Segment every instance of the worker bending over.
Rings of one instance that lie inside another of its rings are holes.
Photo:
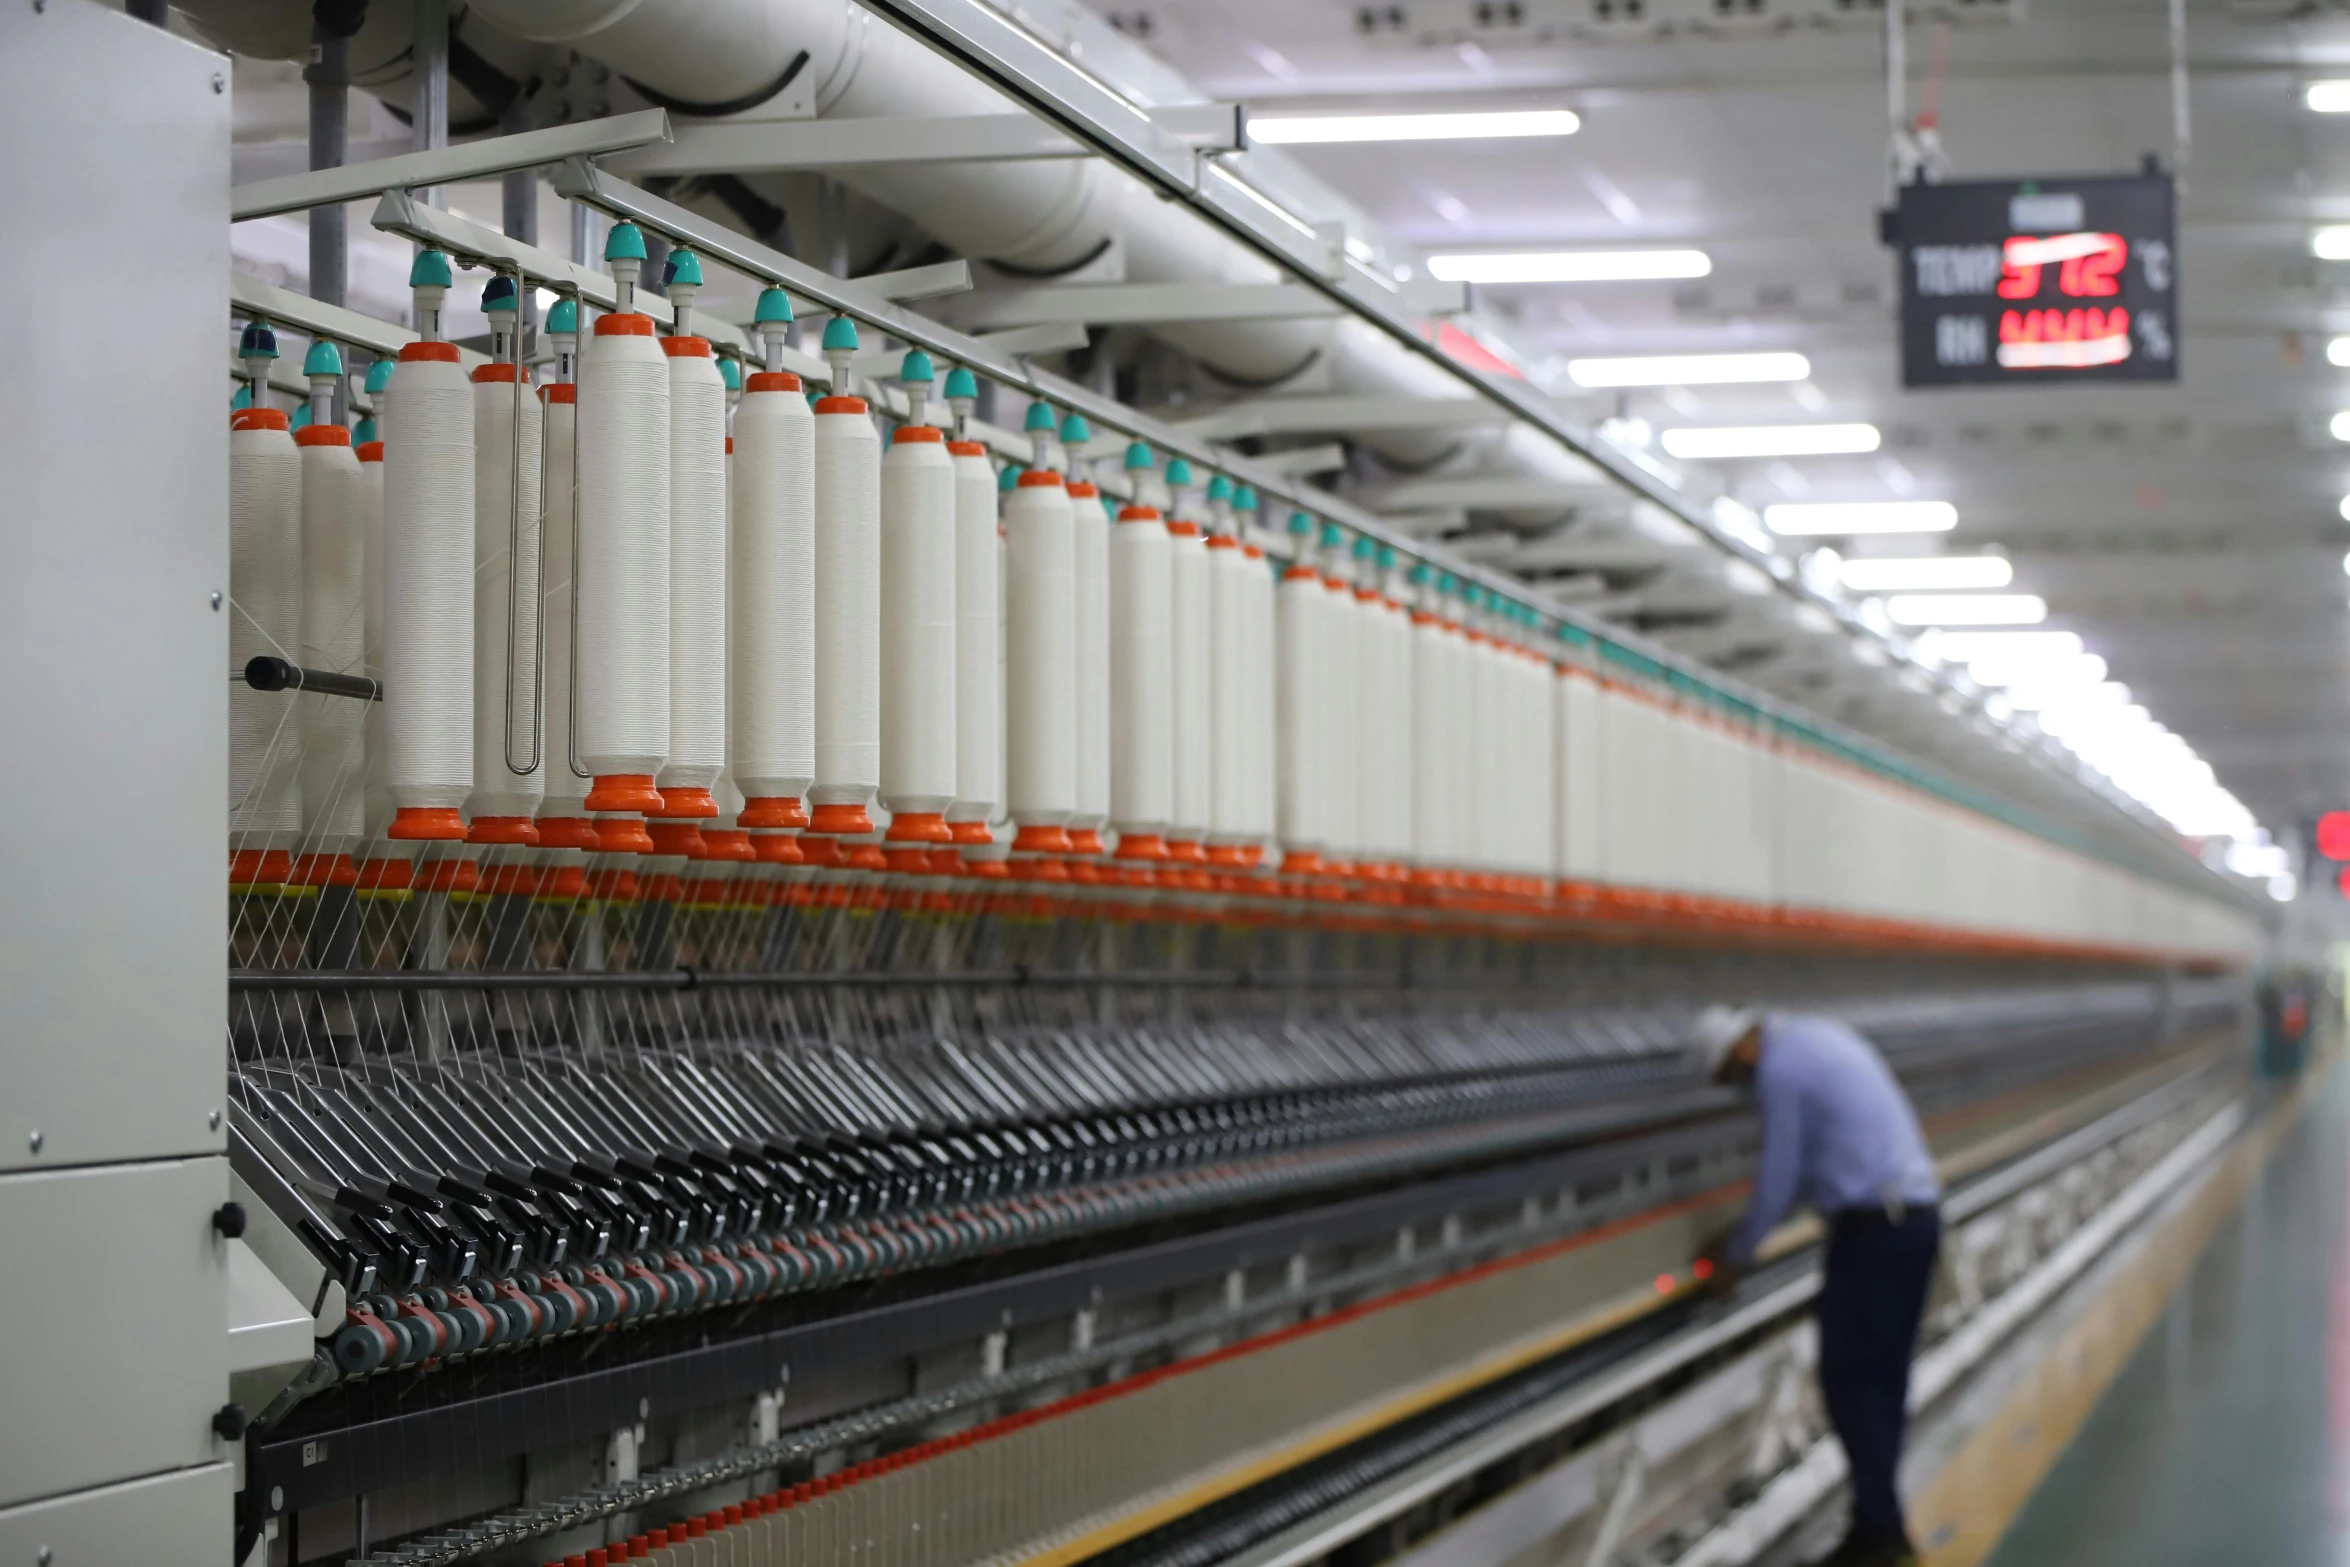
[[[1860,1034],[1833,1019],[1714,1006],[1699,1017],[1696,1034],[1703,1064],[1714,1080],[1752,1090],[1761,1123],[1762,1145],[1750,1203],[1740,1224],[1708,1251],[1716,1286],[1725,1288],[1753,1262],[1758,1246],[1800,1200],[1816,1210],[1828,1228],[1825,1277],[1817,1299],[1819,1376],[1827,1412],[1848,1457],[1853,1515],[1847,1537],[1825,1561],[1836,1567],[1885,1567],[1915,1561],[1897,1490],[1911,1362],[1940,1243],[1939,1182],[1915,1113],[1882,1057]]]

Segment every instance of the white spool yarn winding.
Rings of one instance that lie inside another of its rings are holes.
[[[512,365],[494,364],[477,368],[472,386],[475,448],[473,780],[466,811],[482,841],[530,841],[535,835],[513,831],[514,820],[534,816],[544,795],[546,776],[541,673],[540,618],[542,607],[540,514],[542,414],[535,390],[517,386]]]
[[[1178,844],[1197,844],[1208,836],[1214,817],[1214,752],[1210,726],[1211,647],[1212,643],[1210,562],[1204,534],[1196,523],[1180,519],[1169,522],[1173,769],[1168,835]]]
[[[545,843],[547,821],[584,819],[593,778],[578,761],[574,741],[574,563],[576,479],[577,386],[563,383],[545,387],[542,432],[544,447],[544,534],[541,547],[543,581],[545,758],[541,773],[544,792],[538,813]]]
[[[1208,593],[1207,705],[1210,802],[1208,830],[1217,864],[1237,866],[1239,858],[1233,851],[1256,834],[1253,770],[1255,687],[1265,680],[1266,670],[1252,666],[1255,579],[1265,576],[1260,564],[1249,560],[1235,538],[1219,535],[1207,541]]]
[[[1067,849],[1064,828],[1076,810],[1078,797],[1078,635],[1075,525],[1072,503],[1058,475],[1046,469],[1023,473],[1004,508],[1006,801],[1025,848]]]
[[[1137,504],[1123,508],[1109,538],[1111,735],[1110,817],[1121,836],[1120,857],[1142,859],[1164,858],[1163,838],[1173,807],[1174,768],[1172,540],[1156,508]]]
[[[705,338],[664,338],[669,386],[669,734],[666,758],[656,777],[667,816],[707,817],[717,813],[710,793],[727,761],[728,549],[725,386]]]
[[[799,802],[815,780],[815,521],[814,418],[795,373],[761,372],[750,375],[735,421],[735,454],[728,568],[730,665],[728,690],[730,771],[746,797],[747,827],[778,828],[805,825]]]
[[[396,815],[389,832],[394,838],[462,838],[464,831],[459,809],[472,785],[473,736],[474,416],[472,389],[452,344],[424,341],[404,347],[394,376],[385,425],[383,541],[386,778]]]
[[[1077,618],[1077,806],[1071,825],[1082,834],[1094,834],[1109,821],[1111,737],[1109,535],[1112,524],[1096,487],[1081,480],[1069,486],[1074,522]],[[1100,852],[1098,844],[1081,837],[1075,841],[1079,852]]]
[[[300,432],[302,585],[300,662],[304,667],[358,675],[364,667],[367,610],[365,516],[367,483],[346,431],[341,426],[313,425]],[[313,853],[348,854],[364,831],[364,732],[370,704],[334,696],[306,695],[299,699],[302,726],[300,784],[304,836]]]
[[[880,592],[879,439],[863,399],[830,395],[816,404],[814,424],[815,739],[812,827],[818,833],[854,834],[872,831],[867,808],[880,785]]]
[[[1248,667],[1257,673],[1250,682],[1249,762],[1252,801],[1250,835],[1262,846],[1277,837],[1277,739],[1276,682],[1265,675],[1275,667],[1277,652],[1276,583],[1270,563],[1259,545],[1244,545],[1250,594]]]
[[[946,844],[952,838],[943,814],[957,797],[957,643],[958,555],[957,470],[939,429],[910,424],[896,430],[880,473],[881,671],[881,799],[893,816],[888,836],[893,842]]]
[[[1368,643],[1365,615],[1351,583],[1336,573],[1325,578],[1324,646],[1315,708],[1322,755],[1318,776],[1322,795],[1322,833],[1327,851],[1349,865],[1361,856],[1360,816],[1365,780],[1362,775],[1361,726]]]
[[[383,445],[379,438],[356,449],[360,467],[360,526],[363,556],[363,671],[369,678],[382,679],[383,565],[382,532],[383,498]],[[394,818],[386,779],[382,702],[364,704],[362,786],[365,838],[381,837]],[[389,393],[378,395],[377,420],[380,427]]]
[[[946,813],[957,842],[985,843],[990,838],[984,826],[1002,803],[1001,600],[1001,549],[997,511],[997,479],[979,442],[952,442],[948,447],[954,471],[956,534],[956,734],[955,801]]]
[[[299,661],[302,599],[302,462],[281,410],[242,410],[232,418],[230,441],[230,598],[229,653],[233,670],[259,655]],[[251,690],[239,682],[231,686],[230,784],[228,822],[232,848],[268,851],[290,849],[301,829],[300,728],[294,705],[281,695]]]
[[[1423,593],[1421,606],[1412,614],[1411,703],[1413,798],[1411,857],[1416,865],[1432,872],[1448,864],[1451,851],[1450,760],[1442,751],[1443,711],[1447,695],[1447,631],[1432,602],[1433,594]]]
[[[1278,591],[1276,676],[1278,805],[1278,831],[1281,843],[1299,871],[1318,869],[1321,852],[1327,843],[1327,793],[1319,700],[1326,685],[1323,662],[1329,594],[1312,566],[1301,560],[1285,569]]]
[[[659,810],[653,779],[665,762],[670,738],[669,605],[669,372],[649,318],[631,313],[602,316],[582,357],[577,393],[578,500],[572,575],[577,599],[573,739],[579,762],[598,783],[589,796],[595,810]]]

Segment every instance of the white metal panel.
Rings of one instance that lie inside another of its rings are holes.
[[[45,269],[41,305],[0,315],[0,446],[8,525],[0,530],[0,659],[13,673],[0,694],[9,763],[0,778],[0,1126],[0,1170],[218,1151],[224,1077],[227,668],[227,538],[227,381],[220,371],[228,285],[228,60],[98,5],[0,6],[0,115],[16,155],[0,161],[0,204],[14,233],[71,263]],[[52,1277],[41,1319],[54,1324],[63,1306]]]
[[[13,1260],[0,1274],[0,1340],[14,1347],[0,1361],[0,1505],[217,1460],[226,1452],[209,1425],[228,1395],[227,1245],[210,1220],[229,1192],[227,1160],[213,1157],[0,1176],[0,1255]],[[90,1560],[220,1560],[183,1549],[155,1559],[111,1553]]]
[[[197,1467],[0,1509],[0,1562],[79,1567],[142,1567],[146,1564],[228,1564],[233,1547],[233,1469],[227,1462],[209,1462]]]

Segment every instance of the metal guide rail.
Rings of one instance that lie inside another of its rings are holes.
[[[552,1061],[460,1062],[429,1073],[245,1071],[234,1116],[239,1177],[311,1245],[350,1317],[253,1438],[254,1488],[292,1510],[426,1479],[450,1466],[736,1403],[786,1367],[874,1365],[1307,1253],[1336,1260],[1295,1289],[1375,1294],[1418,1271],[1582,1233],[1607,1213],[1638,1211],[1729,1179],[1745,1156],[1745,1131],[1679,1085],[1677,1040],[1652,1019],[1647,1053],[1587,1054],[1597,1040],[1638,1036],[1635,1013],[1584,1019],[1575,1052],[1465,1070],[1333,1072],[1274,1086],[1246,1078],[1110,1102],[1107,1075],[1159,1059],[1135,1036],[1053,1062],[1042,1038],[990,1040],[967,1056],[737,1054],[649,1049],[630,1072],[605,1079]],[[2163,1000],[2153,987],[2118,985],[1851,1011],[1879,1032],[1931,1114],[1965,1117],[2066,1074],[2110,1072],[2168,1016],[2180,1030],[2225,1024],[2235,1004],[2225,987]],[[447,1146],[492,1148],[563,1115],[639,1118],[626,1138],[541,1149],[528,1165],[410,1168],[395,1177],[301,1165],[293,1156],[374,1160],[437,1127]],[[1062,1097],[952,1128],[910,1121],[820,1126],[812,1109],[887,1104],[885,1081],[913,1100],[989,1063],[1033,1089],[1058,1080]],[[683,1124],[747,1085],[797,1117],[756,1143],[646,1145],[645,1129]],[[951,1404],[855,1410],[873,1440],[981,1413],[1004,1394],[982,1389]],[[1093,1367],[1149,1359],[1152,1344],[1105,1331]],[[1084,1368],[1011,1368],[1019,1386],[1063,1383]],[[1527,1208],[1530,1195],[1581,1189],[1570,1212]],[[1439,1239],[1398,1256],[1396,1236],[1433,1223]],[[1454,1227],[1480,1212],[1505,1219],[1495,1239]],[[1183,1320],[1161,1341],[1223,1331],[1217,1320]],[[1203,1058],[1244,1064],[1227,1039]],[[404,1290],[383,1276],[392,1260],[411,1270]]]

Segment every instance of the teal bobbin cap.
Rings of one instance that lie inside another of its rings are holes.
[[[265,322],[256,321],[248,324],[241,333],[238,357],[242,359],[264,358],[273,360],[279,357],[278,345],[273,329]]]
[[[517,311],[518,293],[513,278],[502,275],[493,275],[484,286],[481,303],[484,313],[499,312],[511,314]]]
[[[719,358],[718,367],[723,381],[729,391],[741,391],[743,378],[740,362],[732,354]]]
[[[395,360],[390,357],[377,357],[370,365],[364,384],[364,390],[371,395],[384,393],[389,389],[395,366]]]
[[[946,378],[943,395],[949,399],[976,399],[980,393],[975,375],[968,367],[958,366],[950,370]]]
[[[998,476],[998,488],[1000,493],[1009,493],[1017,489],[1020,476],[1027,471],[1023,465],[1016,463],[1006,463]]]
[[[1061,421],[1060,436],[1065,445],[1076,446],[1088,441],[1093,437],[1090,425],[1081,414],[1071,410]]]
[[[780,287],[768,286],[759,294],[754,313],[753,328],[779,324],[790,324],[794,318],[788,297]]]
[[[576,300],[566,297],[558,300],[548,311],[545,330],[551,335],[576,335],[579,328],[579,307]]]
[[[1049,404],[1039,401],[1030,404],[1024,419],[1024,429],[1027,433],[1051,435],[1058,430],[1058,422]]]
[[[822,349],[827,352],[840,351],[853,351],[859,347],[859,339],[854,321],[850,317],[836,315],[827,322],[822,338]]]
[[[1123,468],[1130,472],[1147,471],[1156,468],[1157,464],[1147,443],[1136,441],[1129,444],[1124,455]]]
[[[902,383],[928,385],[936,381],[933,363],[928,354],[917,348],[907,352],[902,363],[899,378]]]
[[[614,224],[608,233],[602,257],[608,262],[631,260],[641,262],[647,259],[648,252],[641,230],[632,222],[625,220]]]
[[[698,256],[689,249],[680,247],[671,251],[664,266],[664,285],[682,284],[695,287],[703,286],[704,279]]]
[[[1235,489],[1232,496],[1232,505],[1235,511],[1244,512],[1255,512],[1259,507],[1259,498],[1252,486],[1242,484]]]
[[[1324,522],[1318,542],[1324,547],[1342,547],[1345,542],[1345,532],[1338,524],[1330,522]]]
[[[1193,471],[1187,461],[1179,456],[1168,460],[1165,471],[1165,481],[1172,487],[1180,487],[1190,485],[1194,480]]]
[[[345,372],[339,349],[333,342],[321,339],[312,343],[305,356],[303,371],[304,377],[339,377]]]
[[[1206,496],[1211,503],[1221,501],[1229,502],[1233,498],[1234,490],[1228,477],[1220,473],[1212,476],[1207,485]]]
[[[419,252],[411,265],[410,288],[434,287],[447,288],[453,286],[453,271],[450,259],[447,254],[436,249],[428,249]]]
[[[1293,536],[1310,537],[1314,532],[1314,520],[1303,510],[1293,512],[1287,520],[1286,531]]]

